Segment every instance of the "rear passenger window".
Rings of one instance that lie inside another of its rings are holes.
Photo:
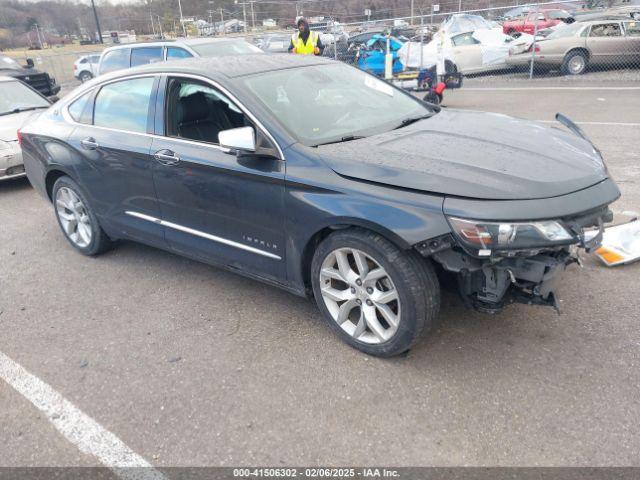
[[[136,48],[132,49],[131,56],[131,67],[162,61],[162,47],[143,47],[141,48]]]
[[[102,74],[130,67],[130,49],[118,49],[107,52],[104,56],[100,65],[100,74]]]
[[[590,37],[617,37],[621,36],[621,32],[620,25],[616,23],[617,24],[608,24],[592,25],[591,30]]]
[[[141,133],[145,133],[147,129],[147,122],[154,81],[154,77],[144,77],[107,84],[102,88],[95,99],[94,116],[94,125]]]
[[[90,100],[93,94],[93,90],[86,93],[80,97],[70,104],[68,108],[68,112],[73,119],[77,122],[87,124],[91,124],[91,104]]]
[[[167,59],[174,59],[191,58],[192,54],[185,50],[181,48],[175,47],[168,47],[167,50]]]

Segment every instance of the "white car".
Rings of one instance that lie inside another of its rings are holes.
[[[94,54],[82,56],[75,61],[73,65],[74,71],[74,76],[83,83],[97,76],[98,66],[100,58],[100,54]]]
[[[51,102],[35,90],[19,80],[10,77],[0,76],[0,181],[25,176],[25,171],[22,158],[22,153],[19,145],[17,132],[37,110],[49,108]]]
[[[261,49],[241,38],[192,38],[139,43],[125,44],[107,48],[102,52],[98,69],[98,75],[114,71],[157,62],[196,57],[211,57],[263,53]]]

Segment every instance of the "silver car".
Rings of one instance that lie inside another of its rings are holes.
[[[531,44],[528,49],[521,52],[512,51],[507,60],[508,65],[523,66],[528,65],[533,57],[535,66],[553,68],[559,68],[566,74],[575,75],[582,74],[589,65],[607,65],[640,66],[640,21],[630,18],[626,20],[599,20],[561,25],[544,39],[539,41],[535,45]]]
[[[19,145],[17,132],[36,111],[47,108],[52,104],[49,100],[22,82],[13,78],[0,76],[0,181],[25,176],[21,150]]]

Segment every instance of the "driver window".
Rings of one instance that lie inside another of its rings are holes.
[[[479,42],[473,38],[473,34],[471,33],[466,33],[455,36],[451,40],[454,46],[473,45],[478,44]]]
[[[174,78],[170,80],[167,95],[166,132],[167,136],[215,144],[219,144],[218,135],[220,131],[247,126],[252,126],[240,109],[225,96],[211,86],[192,80]]]

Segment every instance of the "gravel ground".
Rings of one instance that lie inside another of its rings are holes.
[[[638,282],[640,264],[609,270],[589,256],[583,269],[571,267],[560,289],[562,315],[542,307],[511,306],[495,317],[464,310],[454,295],[443,296],[442,326],[405,356],[385,361],[360,354],[333,337],[311,302],[247,279],[152,248],[125,242],[116,249],[94,260],[76,254],[62,237],[50,206],[23,181],[0,183],[0,350],[43,380],[157,467],[195,465],[326,465],[555,466],[640,465],[640,402],[640,340]],[[613,207],[619,220],[623,211],[640,210],[638,127],[640,120],[640,95],[634,90],[491,91],[481,94],[464,88],[446,95],[446,106],[490,110],[549,122],[558,110],[581,122],[598,121],[599,125],[582,125],[601,150],[624,195]],[[97,459],[73,447],[33,405],[0,380],[0,465],[97,465]]]

